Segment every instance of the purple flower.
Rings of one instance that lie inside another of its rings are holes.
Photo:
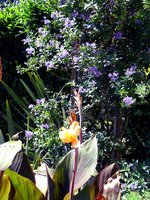
[[[123,100],[124,104],[125,102],[125,106],[127,106],[127,107],[134,103],[135,99],[134,101],[132,97],[125,97]]]
[[[44,30],[43,29],[41,26],[38,30],[39,34],[40,33]]]
[[[73,57],[73,62],[76,63],[78,62],[79,58],[77,57]]]
[[[142,21],[140,20],[136,20],[135,23],[138,24],[142,24]]]
[[[121,184],[121,189],[124,190],[127,184],[125,183],[123,184]]]
[[[56,46],[55,45],[55,40],[50,40],[49,42],[52,47]]]
[[[70,18],[66,18],[65,23],[65,27],[69,27],[73,26],[75,22],[74,21],[69,19]]]
[[[41,37],[45,37],[50,33],[48,31],[41,31]]]
[[[84,21],[86,18],[82,12],[80,16]]]
[[[27,107],[30,109],[32,109],[34,106],[35,105],[31,104]]]
[[[31,139],[32,138],[33,132],[25,130],[25,136],[29,139]]]
[[[131,184],[130,188],[132,189],[130,190],[136,190],[138,185],[136,184]]]
[[[100,26],[103,26],[103,22],[104,24],[103,20],[100,24]]]
[[[34,141],[34,144],[33,144],[35,147],[38,146],[36,141],[35,143]]]
[[[68,54],[67,50],[65,50],[59,55],[64,58],[67,56],[68,56],[69,52]]]
[[[52,62],[51,61],[47,61],[45,64],[45,66],[48,68],[46,69],[50,68],[54,68],[54,66]]]
[[[97,66],[92,66],[94,67],[90,67],[88,70],[89,73],[95,75],[97,77],[101,75],[100,71],[96,70],[98,69]]]
[[[40,47],[44,46],[43,45],[42,41],[43,43],[42,39],[37,38],[36,42],[35,40],[35,45],[40,48]]]
[[[66,1],[67,0],[60,0],[60,5],[64,5]]]
[[[38,99],[36,100],[38,105],[40,105],[44,103],[45,101],[45,99],[40,99],[42,100]]]
[[[128,70],[125,72],[126,77],[128,77],[133,74],[136,73],[136,65],[135,67],[133,66],[132,65],[130,69],[126,69]]]
[[[148,48],[148,53],[150,56],[150,48]]]
[[[113,81],[114,81],[118,79],[118,73],[113,72],[112,75],[110,72],[108,75],[112,82]]]
[[[27,38],[23,40],[23,42],[24,44],[32,42],[32,39],[31,38]]]
[[[41,126],[42,128],[49,129],[49,125],[47,124],[42,124]]]
[[[50,24],[50,20],[46,19],[44,21],[45,26],[46,24]]]
[[[32,47],[30,47],[26,49],[27,54],[33,54],[35,51],[36,50]]]
[[[57,34],[56,37],[56,39],[58,39],[62,37],[61,35]]]
[[[73,17],[77,17],[79,15],[78,11],[74,12],[72,14]]]
[[[117,39],[119,39],[117,40],[122,39],[122,32],[116,32],[115,34],[114,32],[115,40]]]

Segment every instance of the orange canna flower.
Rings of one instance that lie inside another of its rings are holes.
[[[73,147],[77,147],[79,145],[79,141],[77,137],[78,137],[80,129],[79,123],[76,121],[75,121],[70,125],[69,129],[62,127],[60,132],[59,133],[59,138],[63,141],[61,142],[67,143],[71,143]]]

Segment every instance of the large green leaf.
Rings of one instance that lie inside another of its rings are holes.
[[[2,177],[0,184],[0,200],[8,200],[9,199],[9,195],[11,190],[11,184],[9,178],[7,174],[4,174]]]
[[[84,143],[78,148],[78,152],[77,167],[76,173],[74,186],[74,190],[78,189],[86,183],[93,173],[95,169],[97,162],[97,142],[96,137],[92,137]],[[57,200],[63,199],[64,196],[68,193],[70,189],[70,185],[72,180],[72,176],[74,164],[74,159],[75,155],[74,150],[72,150],[64,157],[58,165],[54,174],[53,179],[54,184],[55,182],[54,199]]]
[[[8,175],[12,185],[15,190],[15,195],[14,200],[43,200],[45,199],[43,194],[38,189],[34,184],[33,182],[26,178],[9,169],[7,169],[4,173]]]
[[[13,160],[13,161],[10,167],[8,168],[11,169],[13,171],[17,172],[19,174],[29,179],[34,183],[35,183],[35,180],[33,171],[31,166],[26,155],[23,151],[19,151],[21,152],[18,152]]]
[[[16,155],[22,148],[22,143],[19,139],[19,141],[11,141],[4,143],[0,145],[0,171],[4,171],[5,170],[11,165],[13,160]]]
[[[11,137],[14,135],[14,131],[13,122],[11,111],[8,101],[7,99],[6,102],[6,106],[7,116],[8,130]]]

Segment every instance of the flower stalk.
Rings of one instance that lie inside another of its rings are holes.
[[[73,200],[73,196],[74,186],[75,177],[76,173],[77,165],[78,151],[78,148],[75,148],[74,151],[75,153],[74,166],[72,177],[72,180],[70,188],[70,200]]]

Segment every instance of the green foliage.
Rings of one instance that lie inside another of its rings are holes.
[[[122,174],[121,178],[121,182],[122,196],[128,198],[126,197],[131,195],[126,195],[129,193],[133,191],[137,191],[143,197],[145,197],[145,191],[147,191],[149,187],[150,182],[149,175],[148,175],[150,171],[149,165],[148,167],[145,162],[141,163],[140,163],[137,161],[132,160],[134,161],[132,163],[128,163],[124,161],[122,161],[121,170],[121,174]],[[134,192],[133,195],[134,197]]]

